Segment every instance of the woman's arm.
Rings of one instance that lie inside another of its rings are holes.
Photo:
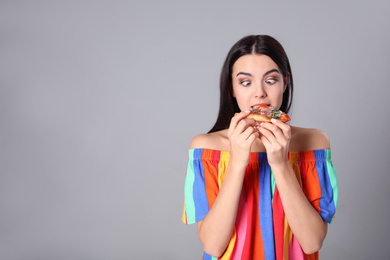
[[[261,139],[267,150],[267,156],[274,175],[283,206],[286,217],[294,235],[306,254],[310,254],[318,251],[321,247],[327,233],[327,224],[313,207],[304,194],[299,184],[294,172],[288,159],[288,149],[291,136],[291,127],[278,121],[277,121],[276,122],[264,124],[259,130],[261,134]],[[323,138],[320,138],[321,145],[325,149],[329,148],[329,142],[327,138],[325,142]]]
[[[221,256],[225,250],[231,238],[236,218],[238,206],[246,168],[249,162],[251,145],[258,137],[260,133],[253,129],[254,120],[245,118],[249,113],[241,112],[232,119],[228,132],[230,144],[230,159],[221,188],[213,204],[208,213],[202,221],[198,222],[198,234],[205,252],[210,255],[217,257]]]
[[[204,251],[210,255],[216,257],[220,257],[225,250],[231,238],[236,218],[240,195],[245,171],[245,167],[236,167],[232,165],[229,165],[226,172],[221,188],[215,200],[213,205],[203,221],[198,222],[198,235],[203,247]]]
[[[303,250],[307,255],[318,251],[322,246],[323,240],[325,239],[327,232],[327,224],[309,202],[302,190],[298,182],[294,172],[289,162],[285,163],[287,164],[272,167],[271,166],[282,202],[285,214],[292,231]]]

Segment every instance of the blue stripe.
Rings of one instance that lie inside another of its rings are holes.
[[[321,211],[320,215],[326,222],[331,223],[333,217],[335,213],[335,207],[333,199],[333,191],[328,172],[326,165],[326,150],[315,150],[314,152],[316,163],[316,168],[321,190],[321,197],[319,200],[319,204]]]
[[[205,185],[204,170],[203,164],[201,159],[194,159],[193,164],[195,177],[193,187],[193,196],[195,207],[195,221],[200,221],[204,219],[209,210],[208,200],[207,197]],[[194,158],[202,158],[203,149],[196,149],[194,152]]]
[[[213,260],[218,258],[213,257],[205,252],[204,251],[203,260]]]
[[[273,224],[272,207],[271,200],[272,202],[271,193],[271,174],[270,167],[268,162],[264,162],[264,158],[267,155],[265,154],[259,154],[259,162],[263,161],[260,165],[259,174],[259,214],[260,226],[263,240],[265,257],[266,260],[271,260],[275,259],[275,248],[274,241]]]

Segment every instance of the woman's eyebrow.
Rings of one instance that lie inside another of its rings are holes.
[[[276,72],[280,74],[279,70],[275,69],[272,69],[270,70],[263,74],[265,75],[262,76],[265,76],[273,72]],[[235,76],[244,75],[252,77],[254,76],[250,73],[246,72],[240,72]]]
[[[279,70],[275,69],[272,69],[270,70],[263,74],[265,75],[262,76],[265,76],[273,72],[276,72],[280,74]]]
[[[247,76],[253,77],[251,73],[243,72],[239,72],[236,76],[242,75],[246,75]]]

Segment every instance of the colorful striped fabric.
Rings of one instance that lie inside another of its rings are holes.
[[[318,259],[318,252],[310,255],[306,255],[293,235],[286,219],[281,201],[271,169],[268,163],[266,153],[251,153],[250,160],[246,171],[233,234],[225,252],[220,258],[213,257],[204,252],[203,259],[268,259],[288,259],[292,260],[311,259]],[[214,202],[222,184],[229,160],[229,152],[206,149],[190,149],[188,167],[185,182],[185,202],[182,221],[188,225],[203,220]],[[331,223],[336,211],[338,198],[338,188],[336,174],[332,163],[330,150],[313,150],[315,151],[295,152],[289,153],[289,160],[305,195],[316,210],[326,222]]]

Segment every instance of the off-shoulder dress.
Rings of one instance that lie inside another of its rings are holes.
[[[305,254],[293,234],[286,219],[277,186],[265,152],[250,153],[250,160],[247,166],[239,203],[235,226],[229,243],[223,255],[219,258],[213,257],[204,252],[203,259],[246,259],[250,260],[261,259],[288,259],[293,260],[318,259],[318,252],[310,255]],[[189,149],[189,158],[185,183],[184,195],[185,201],[182,220],[186,224],[191,224],[203,220],[214,202],[222,184],[229,161],[230,152],[208,149],[197,149]],[[289,152],[289,159],[298,181],[306,197],[325,222],[331,223],[335,215],[338,199],[338,187],[336,173],[331,158],[331,150],[313,150],[300,152]]]

